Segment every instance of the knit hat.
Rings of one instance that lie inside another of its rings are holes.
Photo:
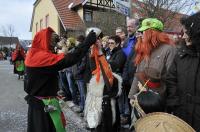
[[[97,38],[100,38],[98,37],[102,38],[103,37],[103,33],[102,33],[101,29],[100,29],[96,27],[89,27],[91,28],[87,28],[86,33],[85,32],[86,36],[92,31],[94,31],[96,34]]]
[[[67,40],[67,46],[70,47],[74,47],[76,42],[76,39],[72,37],[69,37]]]
[[[75,38],[71,37],[68,38],[69,41],[72,45],[75,44],[75,40],[76,42]]]
[[[146,30],[149,29],[153,29],[161,31],[163,31],[164,26],[162,22],[159,20],[155,18],[147,18],[142,21],[142,23],[141,27],[137,30],[141,32]]]

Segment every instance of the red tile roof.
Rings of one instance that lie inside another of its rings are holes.
[[[73,10],[68,8],[68,6],[72,3],[73,3],[72,7],[79,5],[82,3],[82,0],[52,0],[55,7],[58,12],[58,14],[64,27],[67,29],[74,30],[83,30],[85,28],[85,24],[84,23],[76,11]]]
[[[72,7],[78,6],[78,5],[82,4],[84,0],[74,0],[74,3]]]

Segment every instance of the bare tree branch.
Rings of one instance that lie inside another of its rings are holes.
[[[139,8],[139,14],[144,17],[154,17],[162,20],[163,23],[168,23],[168,26],[171,26],[169,25],[174,23],[170,23],[168,22],[178,16],[176,15],[181,13],[178,13],[184,10],[186,11],[186,13],[190,10],[187,10],[191,7],[192,3],[191,1],[187,0],[141,0],[138,2],[136,2],[136,5],[141,8]]]
[[[4,36],[11,37],[15,36],[15,30],[14,26],[10,24],[10,25],[5,26],[7,27],[3,26],[1,28],[2,32]]]
[[[8,36],[7,33],[5,26],[2,26],[1,29],[1,31],[4,36]]]
[[[2,32],[4,36],[9,37],[10,37],[10,43],[9,41],[10,47],[11,49],[11,45],[13,42],[13,38],[11,37],[14,37],[16,35],[14,26],[10,24],[6,26],[7,27],[3,26],[1,28]]]

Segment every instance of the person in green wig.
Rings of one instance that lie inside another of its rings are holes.
[[[137,42],[135,48],[135,52],[136,52],[134,60],[133,60],[135,65],[137,66],[136,71],[129,94],[130,102],[132,104],[135,98],[135,94],[136,96],[140,90],[138,84],[139,84],[141,79],[136,76],[138,74],[143,73],[147,71],[146,75],[147,74],[153,74],[156,79],[156,83],[154,78],[153,80],[152,80],[148,78],[144,78],[142,84],[145,84],[146,87],[156,93],[160,95],[163,101],[165,102],[165,77],[174,57],[176,50],[175,46],[173,46],[173,44],[167,34],[163,32],[164,28],[164,27],[163,23],[159,20],[155,18],[147,18],[142,21],[140,28],[136,31],[140,33],[140,35],[137,35]],[[146,98],[145,97],[138,103],[144,104],[143,109],[148,106],[150,106],[146,112],[152,112],[154,108],[156,104],[152,104],[157,101],[152,102],[152,99]],[[157,73],[149,73],[149,71],[153,71],[151,69]],[[141,96],[146,96],[145,94]],[[161,106],[164,107],[166,106]]]

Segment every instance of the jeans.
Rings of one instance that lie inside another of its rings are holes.
[[[82,112],[84,109],[85,102],[86,96],[86,84],[84,80],[83,79],[79,79],[75,81],[77,82],[75,83],[77,83],[80,95],[80,103],[79,104]]]
[[[74,82],[72,73],[70,72],[66,72],[66,75],[69,86],[69,89],[71,93],[72,97],[72,100],[76,105],[78,102],[77,99],[78,101],[77,96],[77,87],[76,87]]]
[[[69,89],[69,85],[68,85],[66,76],[65,75],[66,72],[63,72],[59,71],[59,87],[62,91],[63,90],[65,96],[67,101],[72,99],[72,97],[71,93]]]
[[[118,101],[119,107],[120,115],[125,116],[130,116],[130,108],[128,96],[126,92],[124,91],[126,90],[122,90],[122,94],[119,96]]]

